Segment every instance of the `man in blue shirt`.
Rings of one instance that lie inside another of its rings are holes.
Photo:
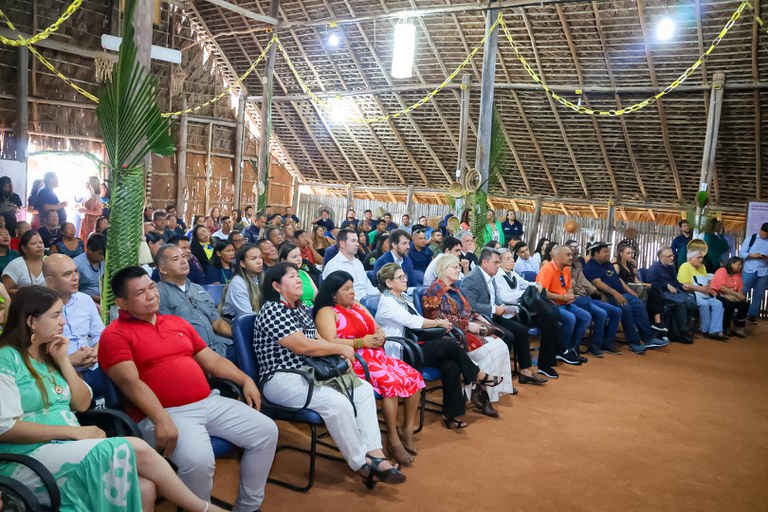
[[[104,236],[98,233],[93,233],[88,239],[85,252],[75,257],[73,262],[76,264],[79,274],[79,291],[89,296],[96,302],[100,302],[100,285],[104,272],[104,260],[106,245],[106,240]]]
[[[745,295],[753,291],[751,304],[748,313],[748,321],[755,323],[760,310],[760,305],[763,300],[768,282],[768,222],[762,224],[759,233],[747,237],[741,247],[740,256],[745,259],[742,274]]]
[[[394,230],[398,229],[398,225],[392,221],[392,215],[393,214],[386,212],[382,218],[385,221],[386,225],[386,231],[390,232]]]
[[[335,227],[334,223],[330,218],[330,213],[326,210],[322,210],[321,214],[318,218],[313,220],[312,223],[321,226],[325,228],[326,232],[331,232]]]
[[[414,268],[413,263],[408,255],[410,248],[410,237],[406,231],[402,230],[395,230],[390,233],[390,251],[384,254],[376,260],[374,267],[374,277],[378,274],[379,270],[387,263],[396,263],[400,265],[408,278],[408,287],[419,286],[423,284],[423,275],[422,282],[416,283],[414,273]],[[378,282],[374,282],[374,286],[378,286]]]
[[[627,342],[633,352],[640,354],[647,349],[666,346],[669,342],[655,337],[648,317],[645,304],[639,299],[634,291],[621,280],[610,261],[610,244],[603,242],[596,242],[587,247],[591,257],[583,269],[583,274],[596,288],[609,297],[611,303],[622,309],[622,324]]]
[[[39,190],[35,198],[35,207],[37,208],[41,220],[45,218],[45,213],[50,210],[55,210],[59,218],[59,225],[63,224],[66,220],[66,213],[65,209],[69,203],[65,202],[60,202],[53,190],[59,186],[57,175],[53,172],[49,172],[44,175],[44,187]]]
[[[423,276],[432,260],[434,255],[432,251],[427,245],[427,239],[425,230],[422,226],[418,226],[412,231],[410,249],[408,256],[412,261],[415,274],[414,275],[415,286],[419,286],[423,284]]]
[[[266,226],[267,218],[265,214],[261,212],[255,214],[252,224],[242,233],[247,242],[255,244],[258,240],[264,237],[264,231]]]
[[[691,241],[693,236],[690,225],[687,220],[682,220],[678,222],[680,233],[673,241],[671,245],[675,258],[675,266],[678,267],[687,261],[687,244]]]

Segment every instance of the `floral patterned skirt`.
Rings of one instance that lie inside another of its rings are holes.
[[[403,361],[387,356],[383,349],[371,349],[365,348],[357,351],[366,362],[371,376],[371,385],[378,394],[384,398],[397,397],[409,397],[416,393],[425,386],[424,380],[419,372]],[[353,365],[353,369],[360,379],[366,379],[362,364],[356,360]]]

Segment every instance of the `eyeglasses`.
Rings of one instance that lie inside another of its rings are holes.
[[[417,229],[412,231],[412,235],[420,234],[425,233],[425,230],[421,229]]]
[[[403,281],[407,281],[407,276],[404,274],[400,274],[402,275],[394,276],[393,279]]]
[[[447,267],[447,268],[456,270],[460,270],[461,269],[461,265],[459,264],[455,264]]]

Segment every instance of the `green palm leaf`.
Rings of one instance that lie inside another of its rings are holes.
[[[115,303],[109,284],[113,275],[122,268],[137,264],[139,244],[143,238],[142,225],[142,215],[144,200],[144,170],[141,164],[149,151],[164,156],[173,155],[174,147],[168,119],[163,118],[156,101],[158,89],[157,80],[137,60],[137,48],[134,41],[135,31],[132,23],[136,5],[136,0],[127,0],[125,5],[123,38],[112,77],[98,93],[99,101],[96,114],[107,154],[112,183],[112,197],[109,234],[107,244],[104,281],[102,285],[102,310],[104,321],[108,321],[109,307]]]

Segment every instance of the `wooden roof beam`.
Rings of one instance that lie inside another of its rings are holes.
[[[656,106],[658,111],[662,132],[663,141],[673,178],[678,201],[682,204],[684,203],[681,181],[672,150],[664,105],[662,99],[656,101]],[[643,38],[645,54],[653,87],[658,87],[658,82],[655,71],[648,35],[648,30],[644,14],[643,0],[636,0],[639,21]]]
[[[529,122],[522,105],[516,92],[512,90],[512,94],[522,119],[525,125],[535,150],[539,158],[544,169],[555,196],[559,195],[558,189],[551,171],[549,168],[543,153],[534,133]]]
[[[575,171],[578,177],[586,198],[590,198],[591,196],[579,164],[571,145],[569,138],[558,112],[558,108],[551,96],[548,93],[546,96],[554,116]],[[542,82],[546,83],[537,45],[530,22],[524,9],[522,15],[523,21],[531,43],[535,62],[539,72]],[[599,129],[595,126],[601,148],[615,193],[618,194],[618,191],[614,175],[606,154]],[[580,70],[579,72],[579,81],[582,82]],[[580,69],[577,62],[576,66],[578,71]],[[593,126],[596,124],[593,116]]]
[[[293,105],[294,109],[302,122],[306,132],[307,132],[324,160],[326,164],[336,177],[339,183],[344,183],[346,182],[342,177],[316,138],[312,129],[309,125],[304,115],[296,105]]]
[[[620,116],[619,121],[622,128],[622,132],[630,162],[643,199],[647,201],[648,197],[642,176],[633,150],[629,132],[624,116]],[[606,39],[603,30],[597,2],[593,0],[592,5],[598,35],[604,59],[606,63],[606,69],[611,87],[615,89],[615,81],[612,70],[611,60],[607,50]],[[613,95],[618,109],[623,108],[618,94],[614,92]],[[575,53],[575,49],[571,49],[572,53]],[[558,7],[558,12],[562,11]]]
[[[209,3],[216,5],[216,6],[236,13],[248,19],[273,26],[278,25],[278,21],[276,18],[259,14],[232,3],[222,0],[203,0]]]

